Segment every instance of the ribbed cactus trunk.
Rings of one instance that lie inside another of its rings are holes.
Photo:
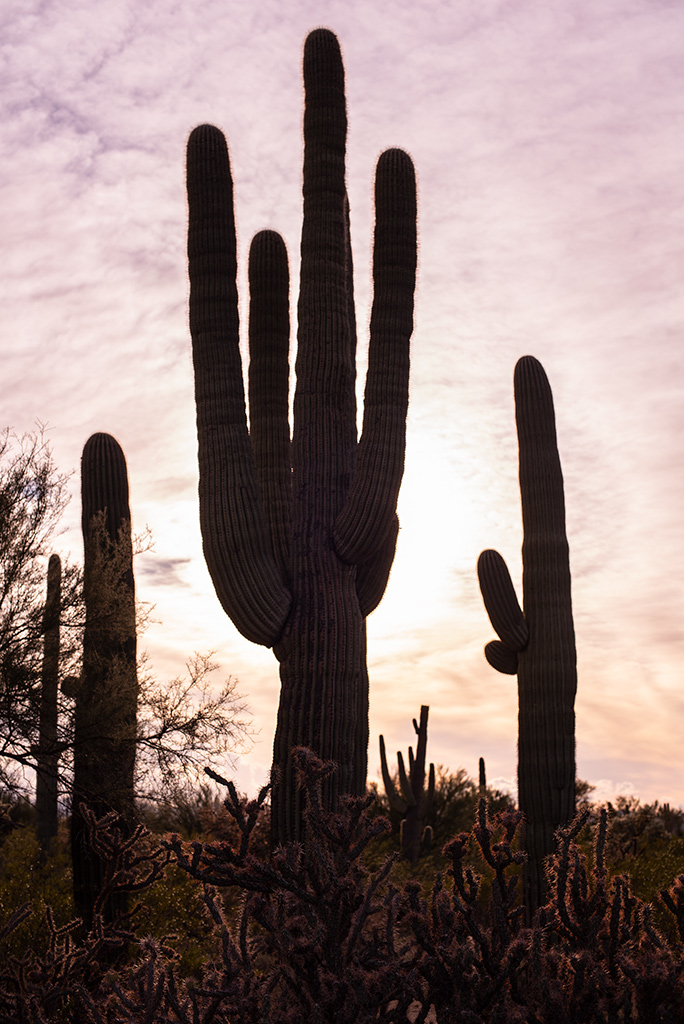
[[[575,721],[574,706],[577,684],[575,637],[572,614],[569,552],[566,534],[563,479],[557,447],[553,399],[546,374],[538,360],[526,355],[516,365],[514,381],[519,452],[519,472],[523,525],[523,611],[519,607],[507,567],[497,551],[483,551],[477,566],[486,609],[500,640],[489,643],[485,650],[488,661],[500,671],[518,675],[519,702],[518,777],[519,806],[525,815],[524,845],[529,857],[523,873],[524,901],[530,919],[545,897],[544,859],[555,851],[554,832],[575,815]]]
[[[36,784],[36,826],[38,842],[44,854],[58,829],[58,763],[59,757],[57,743],[61,592],[61,562],[58,554],[52,554],[48,566],[46,599],[43,616],[43,656],[41,676],[41,695]]]
[[[92,848],[80,807],[83,802],[99,817],[112,810],[120,816],[119,826],[125,834],[134,820],[134,774],[138,685],[136,663],[135,602],[127,467],[123,451],[115,439],[106,433],[92,434],[84,448],[82,459],[82,525],[84,544],[84,592],[86,611],[82,675],[76,697],[72,815],[72,851],[75,905],[87,928],[91,927],[94,902],[103,885],[105,866]],[[127,907],[125,898],[119,897],[104,906],[105,917],[112,919]]]
[[[355,363],[356,338],[348,207],[345,182],[346,115],[343,66],[336,36],[321,28],[307,38],[304,55],[305,111],[304,196],[293,435],[288,424],[289,279],[284,243],[275,232],[260,232],[252,243],[249,268],[250,302],[249,433],[247,428],[239,342],[232,179],[225,141],[218,129],[203,125],[192,132],[188,147],[190,315],[195,372],[200,478],[200,515],[205,555],[219,599],[238,629],[251,641],[273,648],[280,665],[281,694],[274,748],[273,841],[300,838],[301,811],[291,754],[301,744],[339,765],[323,796],[332,807],[340,793],[363,793],[366,781],[368,737],[368,686],[365,619],[382,598],[394,554],[397,534],[396,505],[403,470],[416,260],[415,178],[411,161],[403,151],[390,150],[381,155],[377,168],[373,306],[362,438],[356,436]]]

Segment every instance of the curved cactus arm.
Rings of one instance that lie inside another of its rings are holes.
[[[386,589],[395,554],[399,528],[399,520],[395,515],[388,534],[380,548],[369,562],[361,564],[357,568],[356,589],[361,613],[365,619],[377,607]]]
[[[413,718],[414,729],[418,737],[418,741],[416,754],[417,770],[422,778],[419,780],[421,787],[424,776],[427,741],[427,730],[429,710],[429,706],[422,705],[420,715],[420,724]]]
[[[261,231],[252,240],[249,258],[250,311],[249,316],[249,433],[255,460],[261,497],[269,527],[275,560],[285,580],[289,576],[292,491],[288,392],[290,323],[289,316],[289,269],[285,245],[280,235],[273,231]]]
[[[410,783],[409,778],[406,773],[402,754],[399,750],[397,753],[399,781],[401,793],[408,807],[415,807],[417,802]],[[409,747],[409,755],[411,761],[412,759],[412,751]]]
[[[500,641],[495,640],[487,643],[484,649],[485,657],[488,663],[497,671],[503,674],[512,675],[516,675],[518,671],[519,660],[517,652],[511,650]]]
[[[381,733],[380,741],[381,770],[385,789],[391,808],[400,814],[405,814],[408,805],[398,794],[388,769],[385,744],[383,735]]]
[[[514,587],[506,564],[499,552],[488,548],[479,555],[477,566],[478,578],[484,603],[493,627],[504,645],[511,651],[520,651],[527,645],[529,638],[529,630],[516,596]]]
[[[198,437],[200,522],[206,561],[220,602],[240,632],[250,640],[269,647],[278,642],[292,601],[274,557],[270,537],[260,498],[255,465],[247,427],[240,354],[236,276],[236,252],[232,179],[226,142],[221,132],[211,125],[201,125],[190,134],[187,156],[187,185],[189,208],[188,250],[190,285],[190,325],[193,342]]]
[[[415,172],[410,158],[403,150],[393,149],[383,153],[378,161],[375,192],[376,214],[373,266],[374,294],[370,328],[369,360],[365,387],[363,429],[356,456],[352,481],[345,504],[336,521],[333,536],[336,552],[346,562],[360,564],[367,562],[380,550],[393,529],[398,495],[404,468],[406,421],[408,402],[409,345],[413,327],[413,301],[416,271],[416,199]]]

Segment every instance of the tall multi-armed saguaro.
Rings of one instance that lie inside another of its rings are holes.
[[[416,203],[414,170],[410,158],[401,150],[388,150],[379,158],[375,186],[374,290],[362,434],[357,442],[355,386],[356,337],[348,208],[345,180],[346,112],[343,66],[337,38],[321,28],[308,35],[304,52],[304,195],[293,434],[288,423],[289,281],[284,242],[275,232],[262,232],[253,239],[249,259],[250,304],[249,431],[247,426],[239,342],[233,190],[226,141],[218,129],[204,124],[193,131],[188,146],[190,317],[195,373],[200,479],[200,514],[205,556],[220,602],[239,630],[252,641],[272,648],[280,664],[281,694],[274,748],[273,839],[280,842],[300,835],[299,791],[294,778],[291,749],[304,744],[339,767],[324,796],[333,806],[339,793],[359,793],[365,790],[368,742],[368,686],[365,619],[384,594],[397,539],[396,502],[403,472],[416,260]]]
[[[82,454],[82,525],[84,545],[84,593],[86,609],[82,676],[75,695],[74,768],[71,831],[75,905],[87,928],[92,922],[93,906],[104,882],[104,866],[91,845],[80,805],[84,803],[97,817],[114,810],[120,817],[120,828],[127,832],[134,815],[134,779],[138,686],[136,660],[136,624],[128,477],[124,454],[118,442],[107,433],[95,433],[87,441]],[[109,919],[125,908],[125,898],[119,897],[103,909]]]
[[[518,676],[519,714],[518,765],[519,806],[525,815],[524,845],[529,857],[523,872],[525,908],[530,918],[545,897],[544,858],[554,852],[554,831],[573,817],[575,809],[575,724],[574,703],[577,685],[576,654],[572,609],[568,543],[566,535],[563,479],[557,446],[553,398],[543,366],[533,357],[525,356],[515,365],[514,384],[519,452],[519,472],[523,525],[523,607],[521,611],[506,564],[498,551],[483,551],[478,562],[478,573],[485,606],[500,640],[490,642],[484,650],[488,661],[496,670]]]

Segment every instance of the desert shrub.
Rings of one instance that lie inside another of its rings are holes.
[[[52,916],[58,927],[65,924],[74,917],[70,856],[68,852],[68,838],[63,823],[60,832],[52,841],[46,855],[41,852],[34,829],[26,827],[17,827],[3,837],[0,847],[0,920],[7,918],[20,906],[29,905],[31,912],[7,939],[3,947],[3,953],[21,956],[30,950],[41,956],[47,950],[49,941],[44,921],[47,907],[51,908]]]
[[[72,942],[69,924],[59,929],[47,914],[48,948],[44,954],[5,955],[7,938],[23,912],[0,935],[0,1022],[77,1020],[83,1024],[146,1021],[153,1024],[285,1024],[292,1022],[400,1022],[410,1016],[421,1024],[433,1012],[439,1024],[654,1024],[684,1020],[684,874],[658,897],[674,923],[674,938],[655,926],[652,908],[638,897],[628,877],[608,871],[609,814],[603,809],[593,827],[590,851],[583,848],[589,812],[558,832],[558,853],[549,866],[549,897],[530,927],[524,926],[518,894],[520,814],[510,809],[490,819],[486,801],[479,801],[474,827],[453,837],[443,850],[443,866],[430,883],[411,878],[400,884],[395,873],[400,865],[392,856],[371,869],[367,860],[375,843],[389,832],[387,821],[372,815],[369,798],[349,798],[335,815],[322,811],[321,783],[332,768],[302,749],[296,755],[305,804],[304,840],[266,855],[251,852],[267,798],[245,802],[228,783],[225,809],[233,824],[230,837],[199,841],[139,834],[124,842],[111,821],[91,822],[97,847],[108,857],[108,890],[124,887],[142,905],[157,897],[160,921],[167,919],[159,888],[170,902],[183,874],[193,898],[204,902],[186,905],[186,925],[197,914],[202,955],[190,970],[171,939],[145,937],[150,918],[137,908],[112,926],[99,920],[84,941]],[[182,895],[167,913],[178,920],[187,897]],[[486,914],[481,910],[484,887],[490,895]],[[228,893],[240,896],[227,912]]]

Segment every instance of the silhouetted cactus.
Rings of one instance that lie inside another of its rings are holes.
[[[365,793],[368,743],[368,687],[365,619],[384,593],[397,539],[396,502],[403,472],[416,260],[416,205],[414,172],[410,158],[400,150],[386,151],[378,161],[375,190],[374,294],[362,437],[357,444],[355,384],[356,337],[345,164],[346,117],[343,68],[338,42],[331,32],[320,28],[309,35],[304,50],[304,197],[293,436],[288,424],[289,270],[284,244],[275,232],[260,232],[253,240],[249,260],[250,302],[249,433],[247,427],[239,342],[233,190],[226,142],[219,130],[206,124],[192,131],[188,146],[190,317],[195,373],[200,479],[200,516],[205,556],[220,602],[239,630],[251,641],[273,648],[279,662],[282,687],[274,747],[273,834],[276,841],[300,836],[301,806],[290,752],[300,744],[339,764],[338,772],[324,782],[324,803],[334,807],[339,793]]]
[[[124,453],[114,438],[105,433],[92,434],[84,447],[82,459],[82,525],[84,544],[84,593],[86,609],[82,675],[76,694],[72,815],[72,850],[76,907],[88,928],[92,920],[92,907],[103,884],[105,866],[90,845],[87,826],[79,806],[82,802],[98,817],[114,810],[120,817],[120,826],[126,833],[134,819],[134,782],[137,694],[135,603],[127,471]],[[111,918],[124,904],[106,908]]]
[[[486,772],[485,761],[481,756],[479,759],[479,781],[478,792],[480,798],[486,798],[487,794]]]
[[[421,706],[420,724],[413,718],[413,725],[418,738],[415,760],[412,747],[409,747],[409,772],[407,776],[401,751],[397,752],[399,784],[398,792],[388,770],[384,737],[380,734],[380,751],[382,776],[390,807],[398,813],[404,816],[401,825],[400,841],[403,854],[414,864],[419,860],[421,849],[427,852],[430,848],[432,839],[432,827],[426,824],[433,804],[435,785],[435,775],[434,764],[430,764],[427,791],[425,787],[425,770],[429,706]]]
[[[557,447],[553,401],[546,374],[537,359],[526,355],[515,367],[514,383],[519,451],[519,472],[523,525],[523,610],[519,606],[506,564],[497,551],[483,551],[478,562],[478,573],[485,606],[500,640],[490,642],[485,649],[487,660],[496,670],[518,675],[519,709],[518,771],[519,808],[525,814],[524,845],[529,857],[524,870],[524,901],[529,916],[543,902],[545,890],[544,858],[554,852],[554,831],[573,818],[575,805],[575,726],[574,703],[577,684],[575,640],[572,613],[568,542],[566,536],[563,480]]]
[[[36,825],[37,837],[42,850],[46,850],[52,838],[57,834],[58,818],[58,762],[59,754],[57,742],[60,636],[61,573],[61,562],[58,554],[51,554],[48,565],[46,601],[43,614],[43,656],[41,676],[41,691],[39,737],[37,754],[36,795]]]

